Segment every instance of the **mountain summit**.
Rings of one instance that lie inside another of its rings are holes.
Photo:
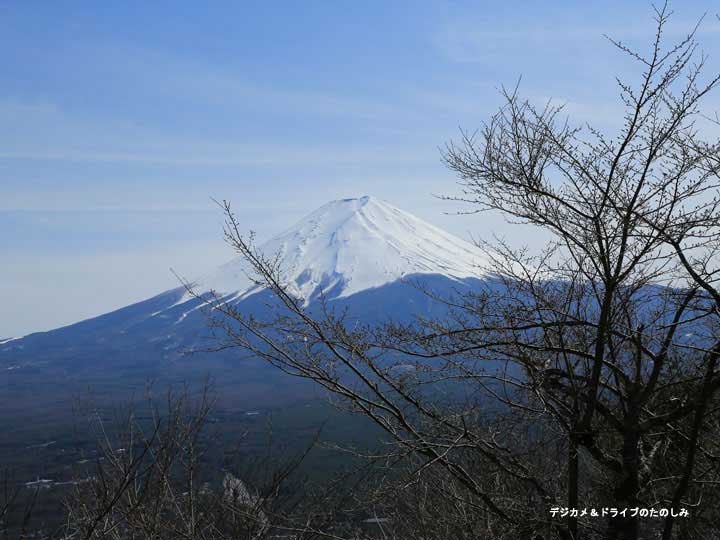
[[[342,298],[401,279],[405,276],[419,274],[439,274],[455,280],[477,276],[483,256],[478,248],[384,201],[368,196],[359,198],[338,200],[327,203],[301,220],[291,228],[259,247],[266,256],[280,256],[284,280],[294,294],[309,301],[322,293],[328,298]],[[244,297],[256,290],[247,276],[248,267],[243,260],[237,259],[222,266],[216,273],[199,280],[200,289],[212,289],[225,294],[236,294],[238,298]]]

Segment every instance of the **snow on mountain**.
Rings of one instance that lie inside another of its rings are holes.
[[[268,258],[280,254],[284,281],[293,293],[309,302],[322,292],[329,298],[342,298],[370,288],[375,288],[413,274],[439,274],[454,279],[481,277],[479,267],[483,260],[483,254],[477,247],[446,232],[384,201],[367,196],[361,198],[332,201],[304,218],[288,230],[259,247]],[[258,290],[248,276],[248,264],[239,257],[220,267],[218,271],[195,282],[198,291],[212,290],[238,299],[246,297]]]

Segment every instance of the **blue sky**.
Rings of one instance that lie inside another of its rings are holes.
[[[369,194],[382,198],[464,237],[500,233],[515,241],[532,239],[526,231],[508,227],[496,216],[447,216],[457,208],[432,196],[458,193],[453,175],[441,165],[438,148],[458,134],[458,127],[475,128],[499,106],[498,86],[513,85],[522,75],[521,92],[532,100],[556,99],[567,103],[567,112],[577,122],[590,122],[608,131],[616,130],[622,110],[615,95],[614,74],[631,74],[634,66],[605,41],[605,33],[639,47],[649,43],[653,32],[652,9],[647,2],[392,2],[388,1],[224,2],[54,2],[6,0],[0,3],[0,284],[0,337],[47,329],[108,311],[177,285],[169,267],[191,278],[233,256],[221,241],[220,216],[210,197],[231,199],[245,225],[266,238],[331,199]],[[671,40],[687,32],[704,12],[709,14],[698,38],[709,56],[709,69],[720,70],[720,27],[712,3],[687,1],[674,5],[676,13],[667,33]]]

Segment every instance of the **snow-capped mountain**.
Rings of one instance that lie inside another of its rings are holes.
[[[294,294],[309,302],[321,292],[328,298],[342,298],[396,281],[408,275],[437,274],[456,280],[478,276],[482,255],[476,247],[384,201],[367,196],[361,198],[332,201],[307,216],[288,230],[259,247],[266,256],[280,256],[284,280]],[[196,283],[200,290],[212,290],[241,299],[257,291],[248,276],[248,267],[244,260],[236,259],[219,268],[217,272],[200,279]]]
[[[440,294],[452,294],[459,289],[476,287],[483,278],[480,268],[484,256],[475,246],[383,201],[370,197],[329,202],[259,248],[267,256],[279,255],[285,284],[312,309],[319,294],[357,320],[378,322],[384,319],[409,320],[418,315],[440,315],[445,308],[408,283],[420,281]],[[44,378],[55,393],[59,384],[93,384],[97,387],[107,387],[106,382],[132,388],[148,379],[190,380],[210,371],[236,394],[240,392],[245,398],[267,399],[270,368],[258,361],[248,361],[239,367],[232,351],[222,354],[186,354],[190,350],[206,349],[213,346],[202,300],[188,294],[183,287],[177,287],[149,299],[106,314],[58,329],[0,342],[0,391],[22,388],[25,383],[37,388],[38,380]],[[236,259],[196,280],[195,293],[218,292],[243,312],[260,317],[267,315],[272,298],[248,277],[248,268],[242,260]]]

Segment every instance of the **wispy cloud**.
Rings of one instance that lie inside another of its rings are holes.
[[[626,13],[625,18],[638,21],[643,20],[646,24],[638,23],[619,25],[602,18],[591,24],[558,17],[554,23],[545,18],[526,20],[513,19],[513,26],[508,26],[508,21],[504,21],[500,27],[491,25],[488,20],[473,18],[449,18],[440,23],[432,37],[432,42],[440,53],[453,62],[463,64],[496,61],[508,64],[527,55],[562,52],[564,57],[577,56],[581,51],[589,60],[603,54],[603,47],[611,46],[606,37],[640,46],[649,45],[655,36],[651,10],[647,9],[639,13]],[[704,13],[699,12],[697,18],[671,19],[663,31],[664,39],[671,41],[682,39],[696,26]],[[708,14],[702,21],[697,34],[699,39],[717,37],[720,33],[720,21],[712,14]]]
[[[386,131],[384,141],[367,140],[360,145],[322,137],[312,141],[294,140],[279,143],[271,134],[260,138],[265,140],[249,142],[251,135],[235,134],[232,140],[214,135],[194,137],[188,133],[179,135],[162,129],[143,127],[119,117],[98,118],[81,112],[65,111],[57,105],[44,102],[0,101],[0,124],[14,126],[13,130],[0,134],[0,159],[116,163],[139,163],[181,166],[275,166],[284,167],[315,164],[390,163],[417,162],[419,156],[405,142],[407,137],[395,137]]]

